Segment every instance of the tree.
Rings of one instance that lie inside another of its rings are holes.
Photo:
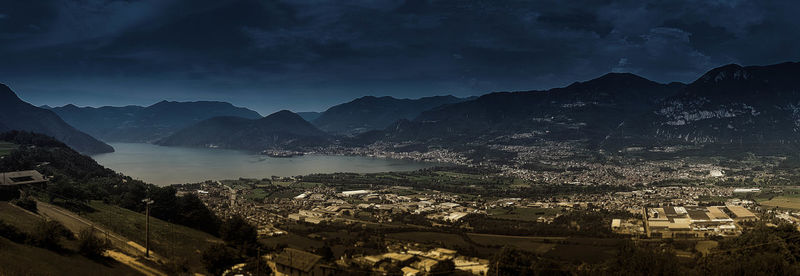
[[[208,233],[215,234],[219,233],[220,222],[218,217],[208,209],[206,205],[194,194],[188,194],[178,198],[177,205],[177,214],[176,221],[177,223],[201,230]]]
[[[255,227],[251,225],[240,216],[234,216],[223,223],[220,227],[220,236],[226,243],[229,246],[240,249],[240,252],[244,253],[246,251],[254,249],[257,244],[257,231]]]
[[[329,261],[333,259],[334,255],[334,253],[329,245],[326,244],[316,250],[316,254],[317,254],[323,257],[324,260],[328,260]]]
[[[207,271],[213,275],[219,275],[236,263],[240,259],[239,256],[235,250],[223,244],[214,244],[202,252],[202,261]]]
[[[453,261],[451,260],[445,260],[439,262],[431,268],[431,269],[428,273],[428,274],[433,275],[448,275],[452,274],[455,270],[455,265]]]

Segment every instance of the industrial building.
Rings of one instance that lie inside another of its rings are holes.
[[[728,236],[741,234],[741,228],[736,224],[737,222],[757,219],[753,213],[743,207],[731,205],[729,206],[672,206],[657,208],[648,208],[646,212],[647,219],[645,224],[647,237],[676,238],[688,238],[716,236]]]

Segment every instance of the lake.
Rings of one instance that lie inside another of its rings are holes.
[[[321,155],[309,155],[286,158],[275,158],[244,151],[219,149],[168,147],[142,143],[108,143],[115,148],[115,152],[96,155],[92,156],[99,164],[139,180],[158,185],[164,185],[215,180],[246,178],[265,178],[273,176],[292,176],[319,173],[349,172],[366,173],[393,171],[411,171],[439,165],[440,164],[407,160],[375,158],[355,156]]]

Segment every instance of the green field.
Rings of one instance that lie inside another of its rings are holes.
[[[0,141],[0,156],[6,155],[10,153],[12,151],[17,148],[17,145],[16,144]]]
[[[461,236],[455,234],[432,232],[403,232],[399,233],[391,233],[386,235],[386,238],[411,241],[430,244],[438,244],[442,246],[450,248],[459,247],[468,247],[469,243],[464,240]]]
[[[185,260],[193,272],[205,273],[201,261],[201,252],[213,243],[222,243],[219,239],[207,233],[183,226],[169,223],[150,217],[150,234],[151,248],[158,254],[170,260],[177,261]],[[145,245],[145,215],[119,207],[105,204],[99,201],[94,201],[89,205],[97,211],[91,213],[83,214],[88,219],[142,245]]]
[[[517,237],[493,235],[468,234],[472,241],[478,244],[486,246],[510,246],[539,254],[544,254],[556,247],[555,241],[563,240],[563,238],[548,238],[526,237]]]
[[[289,247],[305,250],[311,250],[323,246],[324,244],[323,242],[315,240],[305,237],[290,233],[290,234],[275,237],[263,238],[259,240],[261,243],[270,247],[274,247],[278,245],[286,245]]]
[[[516,208],[510,209],[498,208],[487,210],[488,214],[495,218],[504,219],[518,220],[525,221],[536,221],[540,217],[551,217],[556,215],[564,211],[560,208],[530,208],[524,207],[522,208]]]
[[[615,257],[617,244],[623,240],[617,239],[583,238],[571,237],[551,237],[517,236],[478,234],[466,234],[467,240],[462,235],[446,233],[430,232],[402,232],[386,234],[386,238],[408,241],[460,250],[468,249],[475,250],[471,254],[486,257],[490,257],[505,246],[513,247],[547,257],[551,257],[564,260],[596,263]]]
[[[258,188],[250,191],[245,197],[246,198],[250,200],[258,202],[262,202],[268,195],[268,194],[264,189]]]
[[[760,204],[767,207],[774,207],[792,209],[800,209],[800,197],[794,195],[789,196],[781,196],[775,197],[769,200],[759,201],[759,205]]]

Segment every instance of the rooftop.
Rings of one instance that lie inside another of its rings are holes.
[[[275,258],[275,263],[285,266],[294,268],[305,272],[309,272],[313,268],[315,264],[319,262],[322,258],[321,256],[304,251],[291,248],[286,248],[282,253]]]
[[[42,174],[37,171],[33,170],[24,171],[6,172],[0,173],[0,185],[17,185],[37,183],[45,182],[46,180]]]

